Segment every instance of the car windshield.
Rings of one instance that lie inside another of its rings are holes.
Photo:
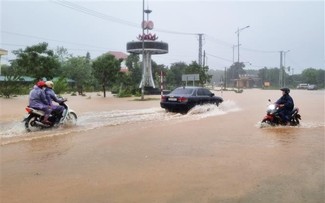
[[[194,89],[184,88],[179,88],[175,89],[175,90],[171,92],[171,94],[176,95],[191,95],[193,93]]]

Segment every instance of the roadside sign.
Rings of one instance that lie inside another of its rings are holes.
[[[193,81],[193,87],[194,85],[194,81],[199,81],[199,74],[183,74],[182,77],[182,81],[185,81],[186,82],[186,86],[187,86],[187,82],[189,81]]]
[[[183,74],[182,77],[182,81],[199,81],[199,74]]]

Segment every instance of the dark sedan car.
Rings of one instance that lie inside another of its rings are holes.
[[[211,92],[208,89],[200,87],[178,87],[170,93],[166,95],[163,95],[161,98],[160,106],[168,111],[185,113],[187,112],[192,108],[197,105],[208,104],[214,104],[218,105],[224,101],[221,97],[216,96]]]

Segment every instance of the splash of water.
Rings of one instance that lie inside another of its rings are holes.
[[[177,113],[165,112],[165,110],[161,108],[154,108],[131,110],[119,110],[96,112],[89,112],[79,115],[77,125],[64,125],[58,128],[48,129],[36,132],[27,133],[22,122],[16,122],[8,123],[5,125],[1,125],[1,130],[0,134],[2,145],[23,140],[30,140],[45,137],[57,136],[75,132],[80,132],[102,127],[107,126],[113,126],[122,125],[145,122],[154,122],[159,121],[161,122],[173,120],[179,122],[190,120],[196,120],[214,116],[220,116],[231,112],[238,111],[241,109],[232,101],[225,101],[218,106],[210,104],[196,106],[184,115]]]
[[[291,127],[298,128],[303,128],[307,129],[312,128],[316,128],[325,127],[325,123],[314,121],[301,121],[299,125],[295,126],[284,126],[280,125],[276,126],[273,126],[269,124],[260,122],[257,122],[255,126],[259,128],[293,128]]]

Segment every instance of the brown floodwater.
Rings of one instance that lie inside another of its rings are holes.
[[[224,101],[219,107],[208,105],[196,107],[185,115],[165,112],[159,105],[159,96],[146,96],[150,100],[138,101],[133,98],[116,98],[110,95],[106,98],[90,92],[86,97],[67,95],[69,106],[78,113],[78,121],[76,126],[64,126],[57,129],[45,130],[27,134],[21,121],[25,114],[24,109],[29,97],[23,96],[10,99],[0,99],[1,172],[0,183],[1,202],[221,202],[325,202],[325,183],[324,130],[325,124],[324,113],[324,91],[292,90],[291,94],[300,110],[302,118],[301,125],[297,127],[261,127],[260,122],[264,116],[270,98],[273,102],[281,96],[281,90],[269,90],[249,89],[240,94],[229,91],[215,91],[216,95],[223,97]]]

